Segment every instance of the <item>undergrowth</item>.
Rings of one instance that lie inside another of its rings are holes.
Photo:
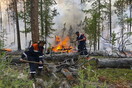
[[[10,61],[11,63],[11,58],[8,58],[8,60],[4,59],[3,58],[5,54],[2,54],[0,57],[0,88],[32,88],[33,81],[29,80],[26,78],[19,78],[19,75],[22,74],[18,71],[12,68],[11,69]]]

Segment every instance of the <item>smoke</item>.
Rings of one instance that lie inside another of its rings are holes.
[[[54,24],[53,28],[57,30],[53,33],[53,38],[48,39],[48,41],[52,44],[55,42],[53,41],[55,36],[57,35],[58,36],[62,36],[60,37],[64,38],[68,35],[70,35],[70,37],[76,36],[75,35],[75,31],[81,31],[82,33],[82,29],[81,24],[79,27],[80,21],[81,23],[83,19],[84,20],[85,15],[82,11],[82,9],[87,5],[81,5],[81,0],[56,0],[57,5],[55,6],[54,6],[57,10],[59,14],[60,15],[57,15],[54,19],[55,26]]]
[[[65,27],[66,25],[66,29],[70,30],[69,29],[71,25],[74,29],[74,30],[78,30],[77,24],[78,24],[83,20],[85,15],[82,11],[82,8],[80,4],[80,0],[56,0],[57,4],[57,6],[56,7],[59,13],[59,14],[57,17],[56,16],[54,20],[56,24],[55,25],[54,27],[57,29],[61,29],[65,26],[63,25],[66,24]]]
[[[113,45],[109,42],[101,38],[101,46],[102,50],[104,50],[112,52],[112,47],[114,47],[114,49],[120,49],[121,50],[123,46],[121,44],[122,41],[121,36],[122,38],[121,32],[122,28],[120,24],[119,25],[119,20],[116,14],[112,14],[112,33],[115,33],[116,35],[117,40],[115,41],[115,45],[111,46]],[[132,45],[129,43],[132,43],[131,39],[132,41],[132,36],[129,36],[125,34],[126,33],[130,32],[129,25],[130,24],[124,23],[124,27],[123,32],[124,32],[124,37],[123,35],[124,39],[123,37],[124,41],[123,40],[125,47],[126,50],[132,50]],[[124,19],[123,17],[124,20],[128,18],[130,18],[130,6],[128,6],[124,11]],[[108,29],[110,28],[106,28],[103,32],[102,34],[105,39],[109,40],[110,39],[109,30]],[[113,11],[116,9],[113,7],[112,10]],[[104,24],[107,25],[107,24],[108,23]],[[126,41],[128,42],[125,42]]]

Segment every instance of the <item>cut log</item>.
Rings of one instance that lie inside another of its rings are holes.
[[[117,58],[119,59],[115,58],[117,59],[98,59],[97,63],[97,67],[100,68],[131,68],[132,64],[132,58]]]
[[[74,77],[73,77],[71,72],[67,69],[62,69],[61,72],[65,75],[68,80],[74,80]]]

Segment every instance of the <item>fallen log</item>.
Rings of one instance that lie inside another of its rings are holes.
[[[97,67],[100,68],[131,68],[132,66],[132,58],[117,58],[119,59],[115,58],[117,59],[98,59],[97,63]]]
[[[77,59],[78,59],[79,54],[75,53],[71,53],[73,54],[64,54],[50,55],[46,55],[42,57],[44,60],[48,60],[53,61],[51,60],[58,61],[62,61],[72,59],[76,60]],[[20,55],[18,56],[14,56],[10,58],[7,58],[7,60],[10,59],[12,59],[11,63],[21,63],[20,60],[21,56]]]
[[[78,59],[79,54],[77,53],[61,53],[63,54],[58,54],[48,55],[44,56],[44,59],[47,60],[52,60],[63,61],[69,59]]]
[[[127,58],[128,56],[128,58],[132,57],[132,52],[128,51],[121,52],[117,51],[110,52],[104,51],[96,51],[88,53],[92,56],[102,56],[114,58]]]

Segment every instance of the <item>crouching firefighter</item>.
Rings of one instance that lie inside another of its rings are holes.
[[[35,78],[35,76],[37,70],[37,75],[41,75],[41,72],[43,68],[43,59],[42,59],[44,47],[43,49],[44,44],[46,44],[46,42],[44,41],[40,41],[37,43],[32,44],[32,46],[26,51],[21,55],[21,59],[20,60],[21,62],[25,62],[26,60],[32,62],[36,62],[39,64],[33,63],[29,63],[30,71],[30,77],[28,78],[33,79]]]

